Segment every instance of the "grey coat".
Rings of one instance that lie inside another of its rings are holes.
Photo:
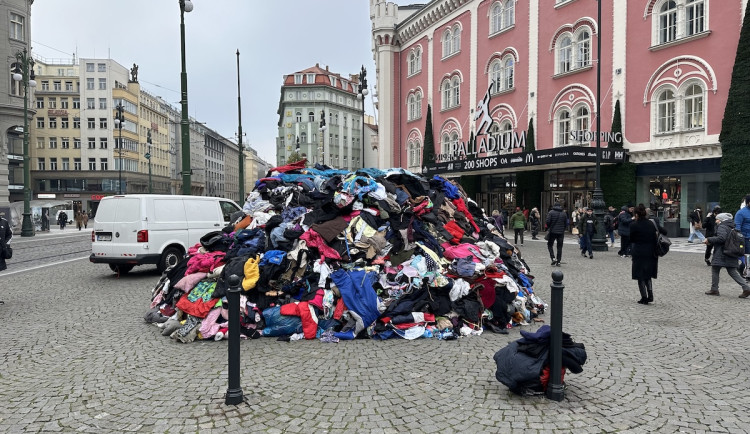
[[[707,238],[709,244],[714,245],[714,251],[711,263],[712,266],[738,268],[739,264],[739,258],[732,257],[724,255],[723,248],[724,243],[728,236],[731,230],[735,228],[735,224],[733,220],[729,219],[722,222],[716,227],[716,235]]]

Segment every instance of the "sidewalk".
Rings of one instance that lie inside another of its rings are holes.
[[[699,239],[691,243],[688,242],[688,237],[677,237],[669,239],[673,242],[670,248],[670,251],[693,253],[705,253],[706,246]],[[540,242],[547,243],[544,239],[545,232],[540,232],[538,235],[538,240],[532,240],[531,237],[530,232],[524,232],[524,242]],[[566,232],[564,242],[564,244],[578,244],[578,236]],[[612,252],[617,253],[620,247],[620,237],[615,238],[614,246],[610,248],[609,237],[607,237],[608,252]],[[512,242],[514,238],[513,233],[506,230],[506,236],[508,240]]]

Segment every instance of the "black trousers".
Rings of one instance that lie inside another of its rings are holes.
[[[547,242],[548,251],[551,259],[554,260],[560,261],[561,259],[563,242],[564,238],[564,234],[557,234],[549,233],[549,238]],[[555,260],[555,255],[553,252],[553,243],[557,240],[557,256]]]
[[[523,241],[524,229],[522,228],[515,228],[514,231],[514,236],[515,234],[514,241],[515,239],[514,243],[518,245],[518,241],[520,235],[521,243],[522,245],[524,240]]]
[[[620,234],[621,242],[621,246],[619,252],[618,250],[618,255],[630,255],[630,236],[628,235],[624,235]]]

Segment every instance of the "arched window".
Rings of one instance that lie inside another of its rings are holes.
[[[685,117],[684,126],[685,129],[703,129],[703,89],[697,84],[692,84],[686,89],[684,97],[684,113]]]
[[[415,101],[415,97],[414,94],[410,94],[408,98],[407,107],[407,117],[409,121],[416,119],[415,113],[416,113]]]
[[[502,24],[503,12],[503,6],[501,2],[497,2],[492,5],[490,15],[490,34],[495,33],[499,31],[503,28]]]
[[[575,111],[575,131],[589,131],[589,109],[583,105],[578,107]]]
[[[308,143],[307,140],[307,133],[305,132],[301,132],[300,137],[300,142],[301,144],[305,144]]]
[[[705,4],[704,0],[687,0],[685,14],[686,12],[686,35],[689,36],[705,31]]]
[[[676,39],[677,21],[677,6],[675,1],[670,0],[663,3],[659,9],[658,18],[658,43],[665,43],[670,42]]]
[[[674,92],[670,89],[666,89],[659,94],[657,100],[657,132],[662,133],[673,132],[675,128],[675,99]]]
[[[297,113],[296,111],[296,122],[300,123],[301,121],[302,123],[302,113],[298,111]]]
[[[460,103],[460,82],[459,77],[454,77],[452,81],[453,92],[453,96],[451,101],[452,105],[450,106],[454,107],[458,106]]]
[[[313,111],[310,111],[308,114],[308,121],[311,122],[315,122],[315,115]]]
[[[491,64],[490,71],[490,82],[494,83],[493,92],[498,92],[502,90],[502,66],[500,60],[496,60]]]
[[[442,136],[441,145],[441,152],[442,154],[446,154],[450,152],[450,147],[451,141],[450,136],[446,133],[445,132]]]
[[[584,28],[578,33],[576,43],[576,67],[581,68],[589,65],[591,58],[590,34],[587,28]]]
[[[566,73],[570,71],[572,67],[572,43],[571,39],[569,35],[565,35],[559,39],[558,47],[557,51],[558,55],[558,73]]]
[[[504,58],[503,64],[503,90],[512,89],[514,86],[514,60],[512,56],[509,55]]]
[[[410,51],[408,63],[408,75],[416,74],[421,71],[421,48],[418,47]]]
[[[452,88],[450,80],[444,80],[442,87],[442,102],[441,100],[442,109],[447,109],[451,107],[451,102]]]
[[[450,144],[451,148],[449,149],[456,149],[458,145],[459,141],[459,137],[457,132],[453,132],[451,135]]]
[[[421,153],[421,144],[418,140],[408,141],[408,149],[409,153],[408,164],[410,169],[418,168],[421,167],[422,160]]]
[[[515,0],[506,0],[503,5],[503,23],[502,27],[505,28],[511,27],[514,23],[514,10]]]
[[[461,37],[461,28],[457,25],[456,25],[453,30],[452,43],[453,47],[452,48],[452,53],[456,53],[460,51]]]
[[[442,44],[443,42],[443,57],[447,57],[453,53],[452,47],[454,46],[452,44],[453,42],[451,29],[449,29],[444,32],[443,37]]]
[[[564,109],[558,112],[557,121],[557,146],[564,146],[569,145],[570,132],[571,128],[571,124],[570,113],[568,109]]]
[[[422,117],[422,93],[419,91],[417,91],[414,96],[415,111],[415,115],[414,119],[418,119]]]

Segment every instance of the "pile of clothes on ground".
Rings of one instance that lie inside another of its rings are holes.
[[[446,340],[480,334],[486,329],[500,334],[517,325],[526,325],[544,312],[546,305],[533,291],[534,279],[520,252],[502,236],[502,231],[455,182],[438,176],[428,180],[402,169],[343,171],[318,165],[308,169],[303,161],[269,170],[267,177],[257,181],[242,210],[224,230],[208,233],[187,254],[180,263],[164,272],[154,290],[150,308],[144,319],[161,327],[162,334],[184,343],[203,338],[219,340],[227,337],[228,304],[226,297],[230,275],[241,278],[240,314],[241,334],[248,339],[269,336],[284,340],[317,339],[327,343],[358,338],[377,339],[435,337]]]

